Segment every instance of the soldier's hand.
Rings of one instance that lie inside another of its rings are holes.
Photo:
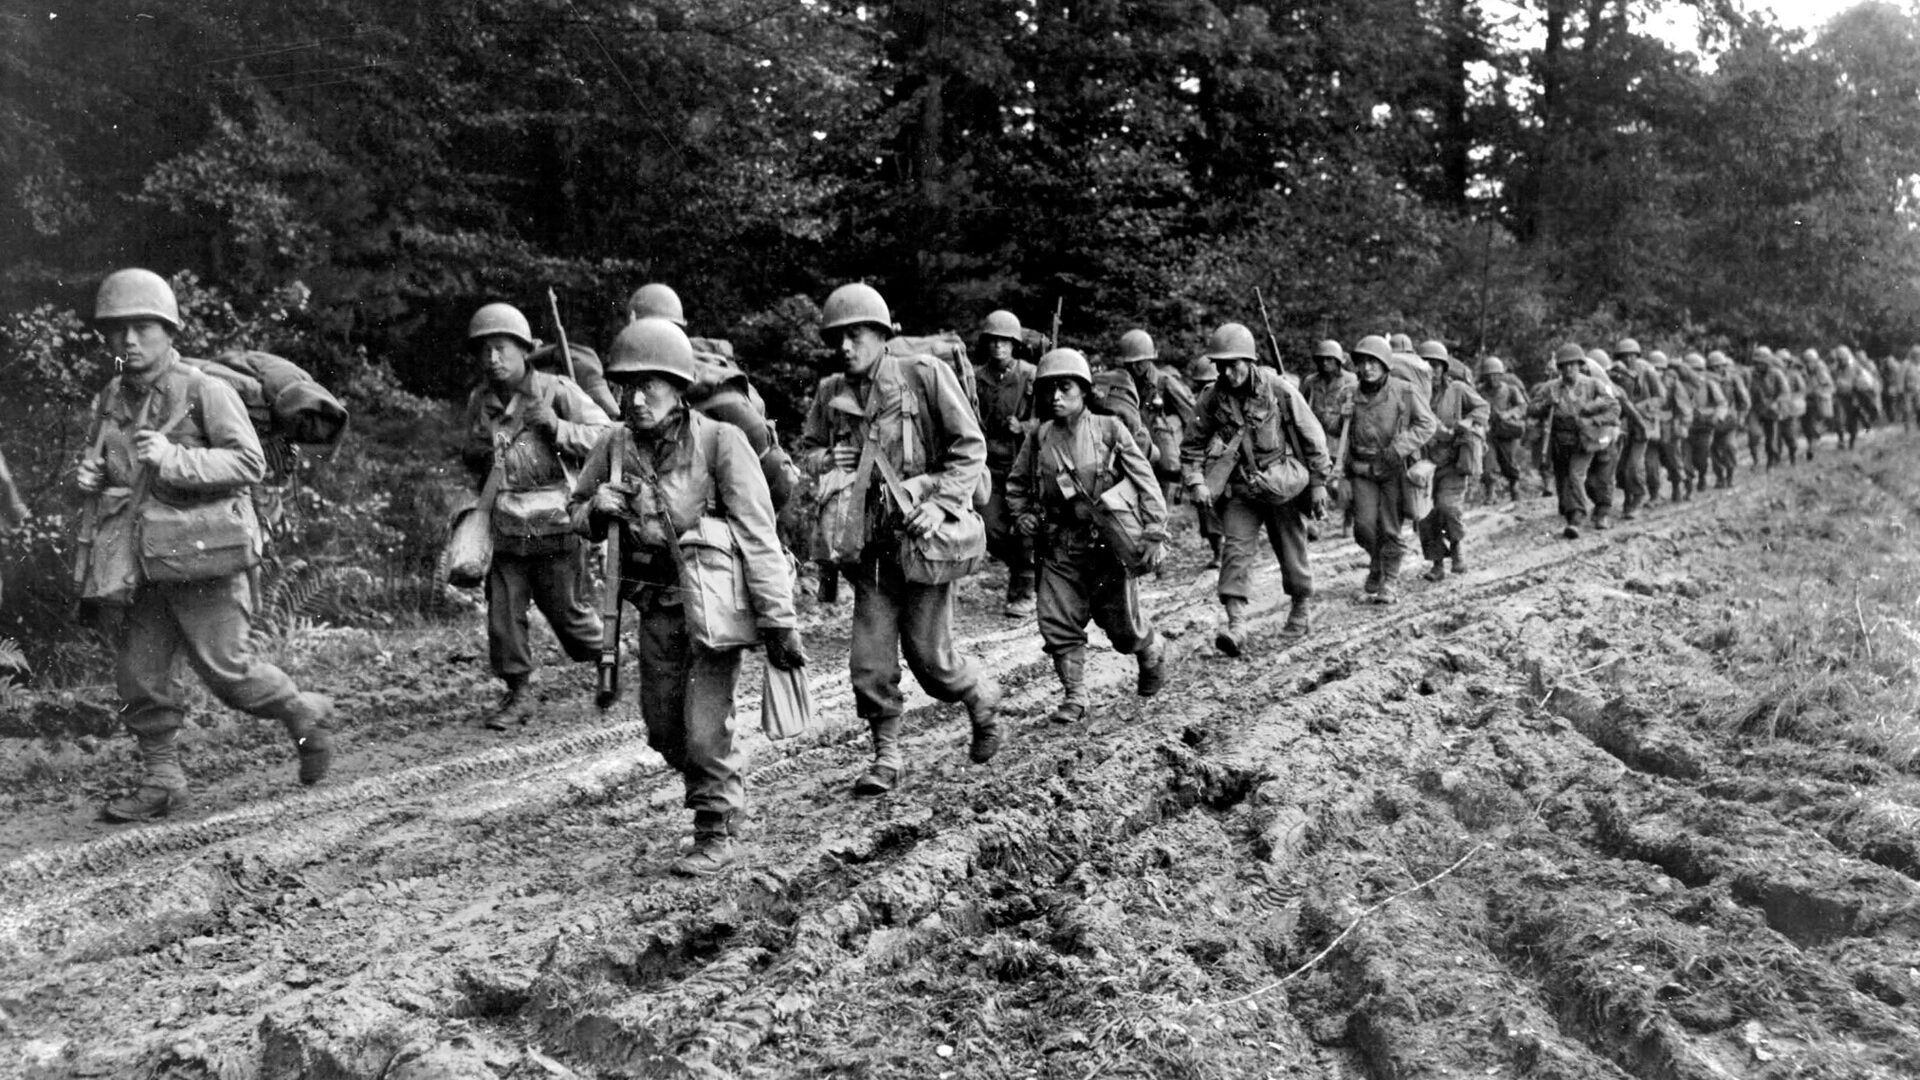
[[[1025,513],[1018,517],[1015,524],[1016,531],[1023,537],[1033,537],[1039,532],[1040,519],[1038,514],[1032,513]]]
[[[592,513],[605,517],[614,517],[623,516],[626,512],[626,493],[609,483],[602,483],[595,492],[590,507]]]
[[[836,445],[831,448],[832,462],[835,468],[845,471],[851,471],[858,467],[860,452],[857,447],[848,445]]]
[[[104,478],[104,469],[101,462],[89,459],[81,461],[76,474],[76,484],[83,493],[94,494],[102,489]]]
[[[1192,500],[1197,505],[1202,506],[1211,505],[1214,497],[1205,481],[1199,481],[1189,485],[1188,489]]]
[[[925,538],[945,519],[945,512],[938,506],[930,502],[923,501],[906,517],[905,526],[908,533],[917,538]]]
[[[809,659],[804,649],[799,633],[794,627],[764,628],[760,631],[766,649],[767,663],[780,670],[794,670],[805,666]]]
[[[155,431],[142,431],[135,437],[134,456],[138,461],[152,467],[157,467],[172,451],[173,445],[165,435]]]
[[[528,402],[521,415],[526,428],[551,436],[557,432],[559,419],[550,403],[536,399]]]
[[[1330,501],[1329,491],[1326,486],[1316,484],[1309,487],[1309,497],[1312,510],[1312,516],[1317,519],[1322,518],[1326,515]]]
[[[1157,572],[1165,562],[1165,544],[1163,540],[1155,539],[1147,542],[1142,558],[1143,569],[1147,572]]]

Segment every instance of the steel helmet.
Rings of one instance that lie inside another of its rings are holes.
[[[1185,371],[1185,375],[1188,380],[1196,384],[1213,382],[1218,380],[1217,367],[1211,359],[1205,356],[1199,356],[1190,361]]]
[[[1482,361],[1480,374],[1484,376],[1501,375],[1507,371],[1504,362],[1496,356],[1489,356]]]
[[[181,324],[175,294],[167,281],[152,271],[136,268],[114,271],[102,281],[97,293],[94,316],[95,321],[149,318],[166,323],[173,332],[178,332]]]
[[[980,328],[979,335],[983,337],[996,337],[1008,339],[1017,343],[1024,340],[1022,328],[1018,318],[1007,310],[996,310],[989,313],[984,319]]]
[[[882,296],[873,288],[863,283],[848,283],[834,290],[827,299],[822,310],[822,337],[832,345],[836,336],[832,332],[843,328],[869,323],[879,328],[883,335],[891,335],[893,328],[891,314]]]
[[[1316,346],[1313,354],[1315,358],[1331,358],[1337,360],[1345,360],[1345,351],[1337,340],[1326,339],[1320,341]]]
[[[1806,348],[1802,355],[1802,360],[1810,364],[1819,360],[1819,354],[1817,349],[1811,348]]]
[[[1775,359],[1772,350],[1764,346],[1755,346],[1751,355],[1753,360],[1763,363],[1772,363]]]
[[[1035,383],[1058,378],[1072,378],[1080,380],[1089,390],[1092,385],[1092,375],[1090,366],[1085,356],[1076,349],[1062,347],[1053,349],[1040,358],[1034,378]]]
[[[1151,337],[1146,331],[1139,329],[1131,329],[1120,337],[1118,363],[1125,364],[1145,360],[1157,359],[1157,350]]]
[[[1418,347],[1417,354],[1420,358],[1428,360],[1438,360],[1445,361],[1449,359],[1448,351],[1445,345],[1436,339],[1422,342]]]
[[[675,379],[684,387],[695,381],[696,372],[692,346],[685,332],[669,319],[658,315],[637,319],[620,331],[611,348],[605,368],[607,376],[635,377],[644,374],[659,374]]]
[[[1370,357],[1386,365],[1391,355],[1392,350],[1387,339],[1379,335],[1367,335],[1360,339],[1353,350],[1356,363],[1360,357]]]
[[[1624,357],[1641,355],[1642,350],[1638,342],[1634,339],[1629,337],[1618,340],[1614,352],[1615,356]]]
[[[1697,352],[1688,352],[1683,359],[1683,363],[1688,370],[1701,371],[1706,369],[1705,358]]]
[[[1389,340],[1391,352],[1402,353],[1411,353],[1413,349],[1413,344],[1410,336],[1404,333],[1394,333]]]
[[[627,305],[630,320],[652,317],[664,318],[683,329],[686,327],[682,303],[676,292],[669,286],[659,283],[648,283],[637,289],[630,298]]]
[[[1670,365],[1670,359],[1666,353],[1656,349],[1647,355],[1647,360],[1655,370],[1666,370]]]
[[[1584,349],[1576,343],[1569,342],[1557,347],[1554,357],[1555,367],[1562,367],[1572,364],[1579,364],[1584,365],[1587,360],[1587,355]]]
[[[1711,351],[1707,357],[1707,362],[1713,366],[1723,366],[1732,364],[1731,358],[1725,352],[1716,349]]]
[[[1215,361],[1236,359],[1257,360],[1257,350],[1252,333],[1245,325],[1233,322],[1220,325],[1210,336],[1205,355]]]
[[[1585,355],[1587,359],[1597,365],[1603,371],[1609,370],[1612,366],[1612,360],[1607,352],[1596,347],[1587,351]]]
[[[528,320],[517,308],[509,304],[497,302],[485,305],[475,312],[469,323],[467,336],[469,340],[495,335],[504,335],[516,339],[526,348],[530,350],[536,346]]]
[[[1845,345],[1839,345],[1832,349],[1832,355],[1836,360],[1850,365],[1854,360],[1854,355],[1851,349]]]

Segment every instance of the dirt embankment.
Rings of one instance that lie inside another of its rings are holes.
[[[687,829],[678,794],[629,707],[596,715],[583,676],[550,668],[542,724],[501,738],[472,724],[491,700],[478,628],[407,638],[304,631],[274,644],[304,676],[343,694],[351,749],[329,785],[296,795],[278,733],[216,710],[190,740],[200,804],[182,821],[116,831],[89,821],[91,806],[128,762],[97,710],[46,702],[0,755],[11,811],[0,846],[0,1073],[36,1076],[448,1078],[589,1076],[1320,1077],[1909,1077],[1920,1073],[1920,695],[1919,439],[1886,433],[1843,453],[1652,512],[1611,532],[1565,543],[1544,499],[1475,510],[1470,570],[1385,609],[1353,603],[1364,562],[1349,542],[1329,538],[1314,553],[1321,594],[1314,636],[1290,649],[1277,640],[1286,605],[1270,572],[1247,658],[1223,660],[1208,645],[1217,607],[1194,546],[1147,597],[1175,644],[1170,687],[1149,705],[1132,697],[1129,658],[1095,655],[1097,720],[1073,731],[1044,724],[1056,690],[1032,629],[1000,620],[991,580],[962,589],[963,636],[1006,680],[1016,737],[989,768],[968,767],[959,710],[911,699],[911,780],[893,798],[857,803],[846,794],[866,755],[844,678],[846,608],[820,614],[809,636],[824,726],[796,740],[755,747],[744,867],[714,881],[680,882],[663,871]]]

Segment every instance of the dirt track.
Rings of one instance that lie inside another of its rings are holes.
[[[1000,620],[990,580],[962,589],[963,636],[1007,681],[1016,737],[989,768],[967,766],[960,709],[910,697],[910,780],[894,798],[856,803],[846,794],[866,755],[845,679],[845,605],[809,631],[822,728],[782,745],[753,734],[752,817],[743,870],[691,884],[664,874],[687,817],[631,706],[595,714],[585,674],[548,668],[543,723],[503,738],[472,723],[492,700],[478,628],[406,639],[307,630],[280,644],[303,676],[342,695],[351,749],[327,786],[291,794],[292,758],[275,731],[220,713],[189,744],[199,803],[184,820],[138,829],[93,824],[91,806],[129,757],[98,711],[45,708],[27,720],[50,737],[5,739],[0,775],[13,795],[0,852],[0,1075],[442,1078],[584,1076],[1329,1077],[1912,1077],[1920,1071],[1920,788],[1900,737],[1920,725],[1910,695],[1879,743],[1846,726],[1841,692],[1778,696],[1781,672],[1843,682],[1920,663],[1914,597],[1881,611],[1845,582],[1920,583],[1909,531],[1920,524],[1920,438],[1886,434],[1798,466],[1569,544],[1542,498],[1473,512],[1472,570],[1384,609],[1352,602],[1365,562],[1349,541],[1318,544],[1316,633],[1290,650],[1277,642],[1285,605],[1269,565],[1248,659],[1214,656],[1212,575],[1187,558],[1147,593],[1175,648],[1169,688],[1148,706],[1131,696],[1132,661],[1100,650],[1091,665],[1100,717],[1079,731],[1044,724],[1056,687],[1032,629]],[[1818,629],[1857,611],[1872,668],[1849,671]]]

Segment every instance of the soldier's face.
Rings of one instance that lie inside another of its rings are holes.
[[[1222,376],[1230,386],[1237,388],[1244,387],[1250,379],[1253,366],[1252,362],[1244,358],[1235,358],[1228,361],[1226,366],[1221,371]]]
[[[117,371],[138,379],[156,370],[171,351],[171,334],[166,324],[154,319],[127,319],[102,322],[98,328],[110,355],[114,357]]]
[[[996,366],[1003,366],[1012,359],[1014,343],[1009,339],[996,336],[988,338],[988,355]]]
[[[1386,365],[1379,359],[1369,354],[1358,357],[1356,368],[1356,373],[1359,381],[1369,386],[1377,386],[1384,381],[1386,374]]]
[[[1070,420],[1081,412],[1086,407],[1086,390],[1076,378],[1050,378],[1046,384],[1047,400],[1053,418],[1063,420]]]
[[[1561,380],[1565,383],[1570,383],[1575,380],[1584,363],[1576,361],[1560,364],[1559,371]]]
[[[504,334],[494,334],[475,340],[472,348],[485,376],[496,385],[506,386],[517,385],[526,375],[526,348],[517,340]]]
[[[884,352],[885,340],[878,330],[869,325],[862,324],[846,329],[840,336],[838,347],[847,374],[856,378],[865,378]]]
[[[684,389],[676,382],[663,376],[648,374],[623,385],[621,399],[622,420],[634,431],[651,431],[666,423],[674,411],[680,407],[684,397]]]

